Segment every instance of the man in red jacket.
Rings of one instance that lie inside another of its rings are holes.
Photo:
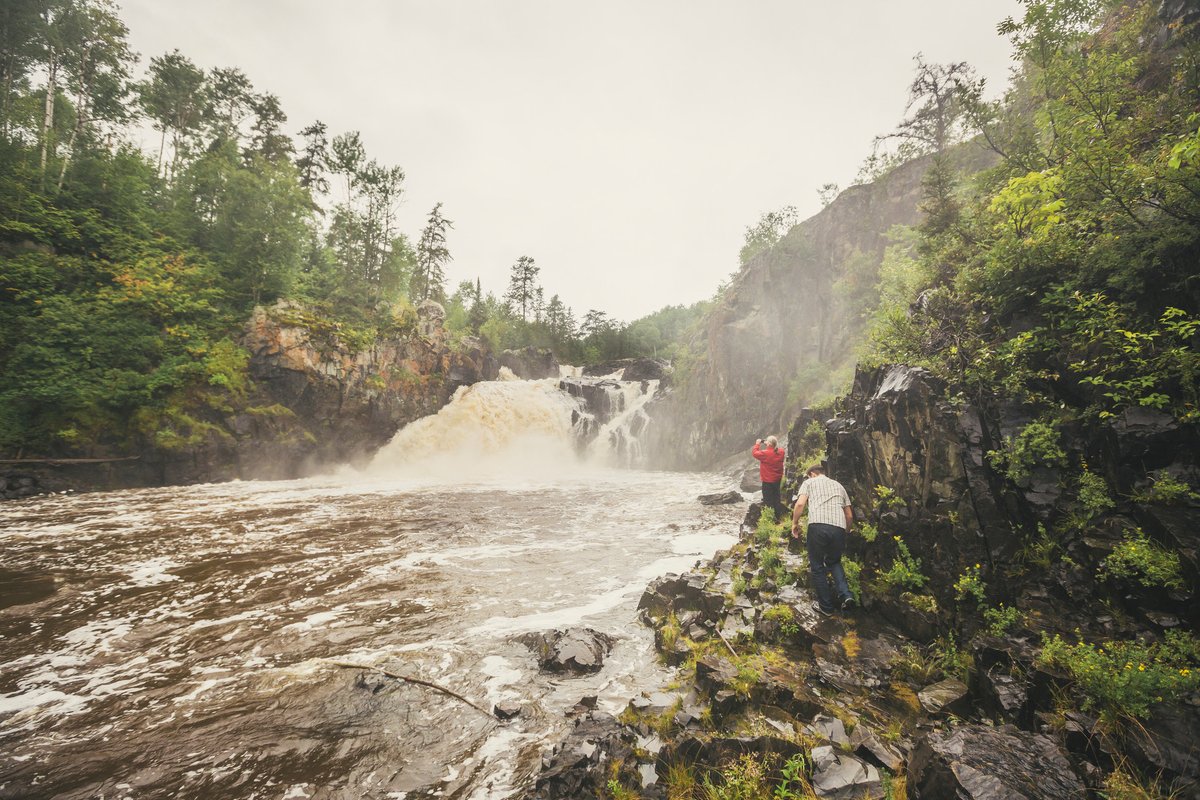
[[[762,484],[762,495],[763,507],[774,509],[777,521],[783,519],[787,511],[781,506],[780,488],[785,458],[785,451],[777,446],[776,436],[770,436],[765,440],[757,439],[751,455],[760,462],[760,477]]]

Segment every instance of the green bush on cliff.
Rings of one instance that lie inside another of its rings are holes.
[[[1080,641],[1069,645],[1057,635],[1045,640],[1039,659],[1041,663],[1063,669],[1074,679],[1085,698],[1085,707],[1099,711],[1109,722],[1125,717],[1146,718],[1154,704],[1171,701],[1200,688],[1200,644],[1191,633],[1168,631],[1163,642],[1147,643],[1137,640],[1110,641],[1095,645]]]
[[[1039,420],[1028,424],[1016,434],[1005,439],[1001,449],[988,452],[989,461],[1011,481],[1020,482],[1028,478],[1034,468],[1039,466],[1058,467],[1065,465],[1067,456],[1060,443],[1059,433],[1053,423],[1045,420]]]
[[[1134,501],[1143,503],[1169,505],[1180,504],[1187,501],[1200,501],[1200,494],[1193,490],[1187,482],[1175,478],[1165,471],[1162,470],[1150,476],[1150,484],[1147,489],[1136,491],[1130,496]]]
[[[1102,563],[1097,574],[1100,579],[1112,578],[1130,580],[1146,588],[1162,587],[1169,589],[1183,589],[1185,585],[1182,576],[1179,555],[1150,540],[1141,529],[1137,528],[1127,533]]]
[[[913,556],[900,536],[893,536],[897,553],[889,568],[878,574],[878,580],[884,588],[889,590],[900,589],[919,590],[928,582],[928,578],[921,572],[921,560]]]

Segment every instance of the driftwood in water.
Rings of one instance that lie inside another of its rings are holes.
[[[490,718],[495,718],[493,714],[477,705],[465,697],[447,688],[431,682],[393,672],[389,670],[365,664],[327,659],[322,659],[323,663],[327,663],[339,667],[372,671],[377,672],[391,678],[434,689],[457,699]]]

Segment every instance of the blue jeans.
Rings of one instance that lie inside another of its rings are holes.
[[[840,602],[852,597],[841,562],[841,558],[845,548],[846,535],[844,529],[835,525],[820,523],[809,523],[807,530],[807,548],[813,587],[821,608],[829,612],[835,609],[833,592],[835,589]],[[833,578],[833,586],[830,585],[829,575]]]

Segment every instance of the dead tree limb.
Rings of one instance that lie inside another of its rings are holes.
[[[322,662],[335,666],[353,669],[359,669],[377,672],[391,678],[431,688],[457,699],[490,718],[495,719],[494,715],[460,694],[450,689],[431,682],[393,672],[389,670],[374,666],[365,664],[327,659],[322,659]]]

